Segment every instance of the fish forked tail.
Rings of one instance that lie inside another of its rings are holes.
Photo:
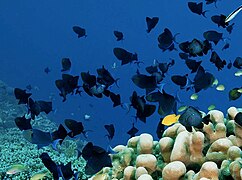
[[[176,38],[179,34],[180,36],[180,33],[176,33],[173,37],[173,41],[177,44],[178,44],[180,43],[176,41]]]
[[[117,80],[116,78],[114,82],[117,87],[120,88],[119,84],[118,86],[118,80],[119,82],[120,78],[117,78]]]
[[[207,11],[203,11],[202,14],[203,17],[207,18],[208,17],[204,14],[207,12],[209,12],[209,10],[205,10]]]

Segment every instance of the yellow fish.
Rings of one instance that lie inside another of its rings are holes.
[[[99,175],[95,175],[93,178],[93,180],[104,180],[108,179],[108,175],[106,174],[97,174]]]
[[[6,174],[11,175],[13,175],[27,170],[27,167],[25,165],[21,164],[12,164],[14,165],[10,166],[6,172]]]
[[[216,89],[216,90],[220,91],[224,91],[225,90],[225,86],[221,84],[217,86]]]
[[[198,94],[195,93],[191,95],[190,98],[192,100],[197,100],[198,98]]]
[[[164,118],[162,121],[162,124],[168,126],[169,126],[177,122],[178,122],[178,120],[180,116],[180,115],[171,114],[169,115],[168,115],[165,117]]]
[[[213,104],[209,106],[208,109],[209,111],[215,109],[215,104],[214,106]]]
[[[212,85],[213,86],[217,86],[218,84],[218,79],[215,79]]]
[[[48,171],[43,171],[41,172],[36,173],[29,179],[32,180],[41,180],[47,177],[48,177],[49,173]]]
[[[188,107],[189,106],[184,105],[186,106],[181,106],[178,108],[178,112],[182,112],[186,110]]]
[[[242,76],[242,70],[238,70],[237,73],[236,71],[234,75],[237,77]]]

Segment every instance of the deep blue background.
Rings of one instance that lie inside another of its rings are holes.
[[[27,85],[37,86],[39,90],[32,90],[34,100],[48,100],[50,95],[54,94],[54,107],[57,111],[49,115],[50,119],[58,123],[63,123],[65,117],[83,121],[85,129],[91,130],[88,140],[105,147],[108,142],[105,133],[104,124],[114,123],[116,130],[116,134],[110,145],[125,144],[128,138],[127,130],[131,128],[135,111],[131,110],[128,115],[121,107],[113,108],[110,100],[106,98],[100,99],[90,97],[84,93],[80,96],[68,96],[67,102],[63,103],[58,91],[54,84],[55,80],[61,78],[61,59],[68,56],[72,62],[71,75],[78,75],[84,71],[88,71],[92,74],[96,74],[96,69],[104,65],[116,78],[120,78],[120,88],[113,86],[111,91],[121,94],[122,102],[129,102],[129,98],[134,90],[138,91],[140,96],[146,93],[134,86],[131,80],[132,75],[136,72],[137,66],[133,64],[122,66],[113,54],[113,47],[122,47],[131,52],[137,52],[139,60],[144,61],[146,65],[141,65],[140,73],[145,73],[144,67],[152,64],[155,58],[160,62],[169,62],[170,58],[174,58],[176,63],[167,74],[165,90],[174,95],[178,87],[170,83],[170,77],[173,73],[182,75],[189,72],[183,61],[178,56],[178,51],[162,52],[158,47],[157,37],[167,27],[174,33],[181,33],[177,38],[178,42],[190,41],[194,38],[203,40],[203,32],[209,30],[216,30],[224,33],[224,38],[230,38],[230,48],[224,51],[220,51],[225,43],[222,41],[214,48],[221,58],[233,61],[238,56],[242,56],[242,13],[233,20],[235,24],[233,32],[230,36],[225,29],[219,28],[210,19],[211,15],[228,14],[240,5],[238,1],[221,0],[217,3],[218,9],[213,4],[204,6],[204,10],[210,10],[206,13],[207,18],[192,13],[188,8],[187,1],[169,0],[142,1],[138,0],[115,0],[111,1],[91,0],[86,1],[80,0],[65,1],[61,0],[43,1],[39,2],[27,0],[23,1],[9,1],[0,1],[0,78],[10,86],[23,88]],[[221,72],[209,62],[211,52],[206,56],[197,58],[208,71],[214,74],[221,84],[225,85],[226,89],[222,92],[217,91],[213,87],[199,93],[198,101],[188,99],[193,92],[179,92],[180,96],[185,105],[192,105],[206,112],[209,104],[215,104],[216,108],[225,112],[229,106],[242,106],[241,98],[236,101],[228,102],[228,89],[241,86],[241,79],[233,75],[237,71],[234,67],[230,70],[224,68]],[[139,133],[146,132],[153,134],[156,139],[155,130],[160,117],[157,112],[147,120],[147,124],[139,121],[135,125],[140,129]],[[158,16],[160,20],[156,27],[150,34],[146,33],[145,16]],[[76,34],[71,30],[75,24],[86,29],[88,37],[78,39]],[[114,30],[123,31],[125,40],[118,43],[113,35]],[[84,114],[91,115],[91,121],[84,121]],[[44,73],[44,67],[49,67],[52,71],[48,74]],[[115,61],[119,66],[115,69],[110,68]]]

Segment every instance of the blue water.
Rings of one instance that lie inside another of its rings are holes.
[[[175,59],[175,65],[169,71],[165,80],[167,92],[174,95],[179,88],[170,82],[171,75],[176,74],[183,75],[190,72],[177,54],[182,51],[162,52],[158,47],[157,38],[166,27],[174,33],[181,33],[177,38],[178,42],[190,41],[194,38],[203,40],[203,31],[214,30],[224,33],[224,38],[230,38],[230,48],[224,51],[220,51],[225,43],[221,41],[218,45],[213,47],[222,59],[234,61],[236,57],[241,56],[242,36],[242,12],[233,20],[235,24],[233,32],[230,36],[225,29],[219,28],[209,19],[213,15],[228,14],[240,5],[239,1],[220,0],[217,4],[218,8],[215,8],[214,4],[206,5],[204,0],[204,10],[208,10],[206,18],[192,13],[188,8],[187,1],[169,0],[155,0],[151,1],[129,0],[99,1],[95,0],[85,1],[81,0],[63,1],[64,0],[42,1],[41,2],[27,0],[23,1],[0,1],[0,79],[13,87],[23,88],[27,85],[37,86],[40,90],[32,90],[34,100],[49,100],[49,96],[54,94],[53,105],[57,112],[47,115],[51,120],[57,123],[63,123],[65,118],[72,118],[83,122],[85,129],[94,131],[88,133],[88,140],[104,147],[108,144],[104,124],[114,123],[116,129],[115,136],[110,145],[125,144],[129,137],[126,133],[131,127],[134,120],[135,111],[131,110],[128,114],[120,107],[112,108],[112,103],[108,98],[98,99],[82,93],[81,97],[68,95],[67,101],[63,103],[58,90],[55,86],[55,80],[61,78],[61,59],[68,56],[72,62],[71,75],[78,75],[82,72],[90,71],[91,74],[96,74],[96,69],[103,65],[112,73],[115,78],[120,78],[119,84],[120,88],[113,86],[111,91],[121,94],[122,102],[127,103],[134,89],[142,96],[146,93],[132,83],[131,78],[136,72],[137,66],[134,64],[121,66],[113,54],[113,47],[122,47],[131,52],[137,52],[139,60],[144,61],[145,65],[141,64],[140,73],[146,73],[144,67],[152,64],[155,58],[160,62],[169,62],[171,58]],[[220,84],[224,84],[226,88],[222,93],[212,88],[199,92],[199,97],[197,101],[190,100],[191,91],[178,93],[185,105],[192,105],[206,112],[209,104],[215,104],[216,108],[225,112],[229,106],[241,106],[242,98],[232,102],[228,100],[228,91],[232,88],[242,86],[241,79],[233,75],[238,70],[232,67],[229,71],[226,67],[221,72],[209,61],[211,52],[206,56],[195,58],[201,60],[204,68],[215,75]],[[139,120],[135,125],[139,130],[139,134],[145,132],[151,133],[156,138],[156,127],[160,118],[157,112],[148,118],[146,125]],[[150,34],[146,33],[145,16],[151,17],[156,16],[160,18],[156,28],[152,30]],[[87,32],[87,37],[78,39],[76,34],[71,29],[75,25],[85,28]],[[124,41],[118,43],[113,34],[114,29],[124,32]],[[83,121],[84,114],[92,115],[90,121]],[[47,75],[43,70],[48,66],[52,71]],[[115,61],[118,66],[115,70],[111,68]]]

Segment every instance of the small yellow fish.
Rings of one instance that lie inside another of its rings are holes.
[[[242,88],[241,88],[237,90],[239,93],[242,93]]]
[[[48,171],[43,171],[41,172],[36,173],[29,179],[32,180],[41,180],[47,177],[48,177],[49,173]]]
[[[221,84],[217,86],[216,89],[216,90],[220,91],[224,91],[225,90],[225,86]]]
[[[218,84],[218,79],[215,79],[212,85],[213,86],[217,86]]]
[[[168,115],[165,117],[164,118],[162,121],[162,124],[168,126],[169,126],[177,122],[180,116],[180,115],[171,114],[169,115]]]
[[[195,93],[191,95],[190,98],[192,100],[197,100],[198,98],[198,94]]]
[[[27,167],[25,165],[21,164],[12,164],[14,165],[10,166],[6,172],[6,174],[11,175],[13,175],[27,170]]]
[[[214,106],[213,104],[209,106],[208,109],[210,111],[214,109],[215,109],[215,104]]]
[[[108,179],[108,175],[106,174],[98,174],[94,176],[93,179],[94,180],[104,180]]]
[[[242,76],[242,70],[238,70],[237,73],[236,71],[234,75],[237,77],[238,77]]]
[[[178,108],[178,112],[182,112],[186,110],[188,107],[189,106],[184,105],[186,106],[181,106]]]

